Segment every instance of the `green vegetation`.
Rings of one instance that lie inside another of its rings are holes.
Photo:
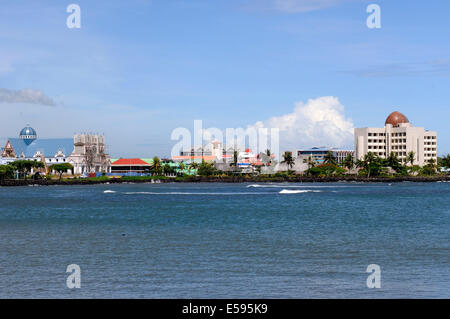
[[[316,163],[312,157],[303,160],[309,168],[302,174],[295,174],[291,169],[295,163],[291,152],[284,152],[282,163],[287,164],[288,170],[271,174],[261,174],[257,167],[255,174],[243,174],[236,168],[230,171],[221,171],[216,169],[213,163],[203,161],[199,164],[195,162],[188,165],[183,163],[178,164],[170,161],[162,161],[158,157],[154,157],[150,170],[153,176],[126,176],[118,177],[105,176],[85,178],[77,177],[62,179],[63,173],[74,168],[68,163],[53,164],[49,169],[58,173],[59,177],[58,181],[50,175],[45,176],[43,182],[48,183],[64,183],[83,184],[109,182],[150,182],[154,180],[185,182],[209,181],[240,182],[250,181],[261,182],[273,182],[315,180],[333,181],[340,180],[366,180],[366,178],[388,178],[393,180],[397,177],[401,180],[408,180],[411,176],[421,180],[421,178],[432,180],[444,175],[450,176],[450,172],[441,172],[441,168],[450,170],[450,154],[439,158],[438,161],[431,160],[424,166],[413,165],[416,160],[414,152],[408,153],[406,159],[403,163],[392,153],[386,158],[382,158],[372,153],[368,153],[362,159],[355,161],[350,154],[340,164],[331,152],[326,155],[322,164]],[[18,160],[6,165],[0,165],[0,180],[3,185],[23,185],[24,180],[14,183],[8,182],[16,178],[26,179],[33,168],[41,169],[45,167],[41,161]],[[43,179],[37,171],[34,179]],[[164,176],[173,174],[177,176]]]
[[[412,167],[414,165],[415,157],[415,153],[412,151],[410,151],[407,155],[407,162],[411,164]]]
[[[163,173],[166,174],[174,174],[175,172],[175,168],[170,165],[171,164],[165,163],[167,164],[164,164],[162,168],[163,168]]]
[[[10,179],[14,177],[14,172],[15,168],[11,165],[0,165],[0,180],[2,181],[6,179]]]
[[[197,173],[201,176],[208,176],[217,175],[219,172],[215,167],[213,163],[209,163],[204,161],[203,160],[199,167]]]
[[[447,155],[447,156],[440,158],[442,157],[438,157],[438,164],[437,162],[438,167],[441,167],[447,170],[450,170],[450,154]]]
[[[347,168],[347,169],[349,172],[354,168],[355,164],[353,157],[351,154],[348,154],[344,160],[342,164],[343,164],[343,167]]]
[[[329,164],[336,165],[337,163],[336,159],[331,151],[328,151],[326,155],[324,157],[324,164]]]
[[[52,170],[56,171],[59,175],[59,180],[61,180],[62,176],[62,174],[68,171],[68,170],[72,170],[73,172],[73,167],[71,164],[67,163],[62,163],[58,164],[55,164],[49,167],[50,170]]]
[[[283,156],[283,161],[280,163],[285,163],[288,167],[290,171],[293,166],[294,166],[295,162],[292,156],[292,152],[290,152],[286,151],[282,156]]]
[[[17,160],[15,161],[10,163],[14,170],[19,172],[19,176],[22,177],[26,178],[33,168],[40,169],[38,168],[43,168],[45,167],[44,163],[40,162],[41,161],[25,160]]]
[[[194,170],[198,169],[199,165],[197,164],[199,163],[193,162],[189,165],[189,169]]]
[[[345,169],[338,166],[332,163],[325,163],[312,167],[306,171],[307,176],[330,177],[328,176],[341,176],[345,173]]]
[[[157,175],[161,173],[162,172],[161,161],[159,157],[155,156],[153,159],[153,163],[150,168],[150,170],[153,174]]]

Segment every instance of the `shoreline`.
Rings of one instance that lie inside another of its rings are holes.
[[[0,181],[0,186],[4,187],[27,186],[79,185],[114,184],[139,183],[152,183],[152,181],[158,181],[158,183],[322,183],[345,182],[377,183],[423,182],[421,183],[440,182],[450,182],[450,176],[434,176],[426,177],[422,176],[418,177],[407,176],[403,177],[369,177],[351,176],[329,177],[311,177],[303,176],[281,177],[269,177],[255,176],[251,177],[239,176],[195,176],[172,178],[162,176],[160,177],[118,179],[114,178],[108,179],[88,179],[56,180],[6,180]]]

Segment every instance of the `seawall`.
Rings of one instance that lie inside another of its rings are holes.
[[[414,177],[410,176],[400,177],[369,177],[371,178],[356,176],[326,177],[315,177],[299,176],[279,177],[271,176],[273,177],[254,176],[250,177],[242,176],[192,176],[180,178],[152,178],[162,183],[171,183],[175,182],[184,183],[243,183],[248,182],[259,183],[272,182],[311,183],[344,182],[388,183],[407,182],[429,182],[450,181],[450,176],[446,176]],[[124,180],[112,178],[107,180],[74,179],[68,180],[14,180],[6,180],[0,181],[0,186],[20,186],[39,185],[43,186],[62,185],[82,185],[105,184],[128,183],[150,183],[152,179],[130,179]]]

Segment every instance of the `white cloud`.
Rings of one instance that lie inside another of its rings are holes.
[[[344,107],[336,97],[328,96],[310,99],[305,103],[301,102],[297,102],[292,112],[281,116],[271,118],[265,121],[256,123],[249,127],[254,127],[279,128],[280,136],[280,150],[294,150],[303,147],[323,146],[338,147],[351,147],[353,144],[353,121],[345,116]]]
[[[56,102],[51,98],[47,96],[40,90],[27,89],[19,90],[12,90],[0,88],[0,103],[19,103],[36,104],[48,106],[55,106]]]

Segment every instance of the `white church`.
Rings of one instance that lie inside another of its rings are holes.
[[[46,167],[60,163],[70,163],[74,168],[73,174],[78,175],[103,172],[108,173],[111,171],[111,163],[109,155],[105,151],[105,139],[103,135],[89,134],[77,134],[73,138],[38,138],[36,131],[28,125],[20,131],[18,138],[8,138],[6,144],[0,151],[0,164],[7,164],[16,160],[32,160],[44,162]]]

